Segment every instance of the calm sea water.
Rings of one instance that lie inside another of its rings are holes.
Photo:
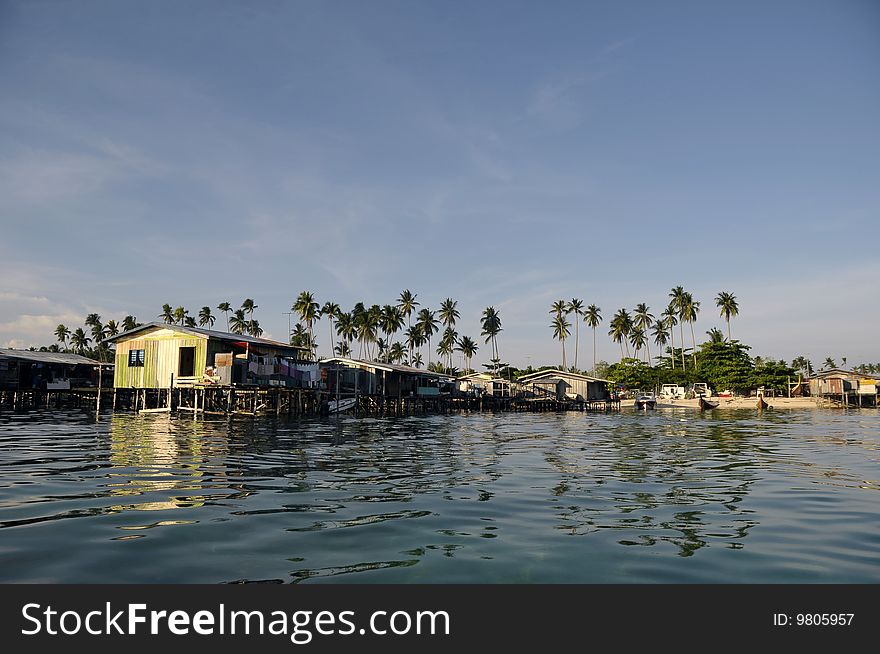
[[[496,582],[880,582],[880,417],[876,411],[712,412],[661,410],[647,414],[626,410],[618,414],[479,414],[392,419],[286,420],[240,418],[198,422],[186,417],[117,415],[96,420],[80,413],[0,414],[0,581],[14,582]]]

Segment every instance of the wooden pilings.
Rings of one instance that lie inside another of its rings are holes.
[[[111,401],[100,402],[97,388],[85,388],[61,391],[22,390],[14,391],[0,391],[0,410],[25,410],[75,408],[90,410],[150,412],[182,412],[194,415],[242,415],[309,416],[328,415],[330,401],[346,398],[325,390],[270,387],[241,387],[196,386],[186,387],[143,389],[101,389],[102,399],[112,397]],[[607,400],[579,401],[548,399],[529,399],[505,397],[437,396],[389,396],[359,393],[347,396],[356,400],[353,413],[358,416],[405,416],[431,414],[446,414],[475,411],[507,412],[604,411],[619,409],[620,403]]]

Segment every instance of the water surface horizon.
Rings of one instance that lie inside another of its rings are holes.
[[[483,413],[379,419],[222,418],[197,421],[188,416],[114,414],[95,418],[77,411],[0,415],[0,582],[101,583],[347,582],[364,583],[880,583],[880,417],[876,410],[715,411],[707,414],[676,408],[644,413]]]

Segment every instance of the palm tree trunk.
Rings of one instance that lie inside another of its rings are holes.
[[[728,333],[728,341],[731,341],[730,322],[729,315],[726,320],[727,321]]]
[[[577,313],[575,316],[576,322],[576,347],[575,354],[574,367],[577,368],[578,360],[579,338],[579,320],[576,320],[580,317]]]
[[[686,370],[685,357],[684,352],[683,341],[684,343],[683,334],[683,323],[681,322],[679,323],[680,329],[680,333],[681,349],[681,353],[682,367],[685,372]]]
[[[596,373],[596,330],[594,326],[593,331],[593,369],[592,371],[594,376]]]
[[[693,321],[689,321],[692,334],[693,351],[692,352],[694,365],[696,368],[696,350],[694,330],[693,325]]]

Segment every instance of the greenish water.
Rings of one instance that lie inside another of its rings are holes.
[[[679,409],[642,413],[626,410],[618,414],[479,414],[389,419],[195,421],[187,417],[117,415],[96,421],[80,413],[0,414],[0,580],[8,582],[213,582],[280,580],[286,582],[880,582],[880,418],[877,411],[718,411],[704,415]]]

